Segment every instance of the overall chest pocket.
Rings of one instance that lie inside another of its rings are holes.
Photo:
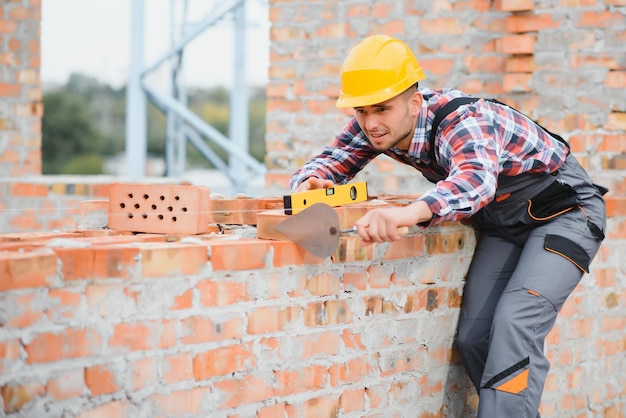
[[[527,211],[530,218],[535,221],[547,221],[568,211],[579,205],[579,199],[577,193],[570,185],[556,178],[549,186],[533,197],[528,200],[528,206]]]

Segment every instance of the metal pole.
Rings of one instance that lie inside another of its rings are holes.
[[[234,51],[234,77],[230,100],[229,136],[235,147],[247,153],[249,148],[248,105],[245,58],[246,52],[246,44],[245,40],[246,30],[246,17],[245,10],[246,2],[244,1],[233,11],[235,28]],[[248,177],[245,173],[246,165],[241,161],[231,155],[229,159],[231,178],[238,179],[242,179]],[[239,180],[235,186],[241,186]]]
[[[130,64],[131,68],[127,91],[126,138],[126,164],[128,175],[136,177],[145,176],[146,170],[147,138],[147,99],[142,87],[142,77],[144,49],[144,0],[133,0],[132,5],[131,50]]]
[[[143,87],[148,95],[158,107],[173,111],[187,123],[199,132],[220,146],[230,154],[233,158],[237,158],[258,174],[264,175],[267,171],[265,165],[259,162],[244,151],[234,146],[232,142],[215,128],[209,125],[203,120],[185,106],[170,96],[160,93],[151,87],[144,84]]]

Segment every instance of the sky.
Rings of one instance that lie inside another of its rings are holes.
[[[71,73],[76,72],[91,76],[116,88],[124,86],[129,78],[130,62],[132,0],[47,0],[42,2],[41,40],[42,46],[41,80],[43,84],[64,84]],[[232,84],[234,37],[233,22],[230,16],[209,28],[185,47],[184,79],[188,87],[209,87]],[[267,0],[246,0],[247,33],[246,74],[249,85],[266,85],[269,60],[269,24]],[[172,3],[176,22],[181,22],[183,0],[144,0],[145,7],[144,61],[147,66],[168,50],[171,38]],[[215,6],[225,0],[188,0],[188,23],[200,22]],[[167,82],[169,74],[169,64],[167,60],[146,79],[150,83]]]

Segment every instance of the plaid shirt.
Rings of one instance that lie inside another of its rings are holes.
[[[416,128],[408,151],[393,148],[383,153],[398,161],[412,166],[433,182],[437,181],[434,187],[418,198],[427,203],[434,215],[430,225],[446,221],[453,221],[470,217],[494,199],[499,175],[514,176],[524,173],[553,173],[562,165],[568,153],[567,147],[553,138],[525,116],[506,106],[483,100],[467,105],[462,105],[440,124],[437,137],[436,162],[430,161],[428,152],[430,147],[429,138],[435,111],[456,97],[466,96],[461,91],[451,89],[433,90],[426,88],[420,88],[424,101],[416,122]],[[367,163],[381,153],[372,148],[354,117],[332,143],[293,174],[290,183],[292,189],[309,177],[315,177],[333,180],[337,184],[344,184],[351,180]]]

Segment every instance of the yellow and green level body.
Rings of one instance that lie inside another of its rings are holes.
[[[297,192],[292,194],[283,196],[285,214],[290,215],[295,214],[317,203],[324,203],[332,207],[340,206],[351,203],[366,201],[368,197],[366,182],[358,182],[356,183],[335,186],[329,188],[317,189],[301,192]]]

